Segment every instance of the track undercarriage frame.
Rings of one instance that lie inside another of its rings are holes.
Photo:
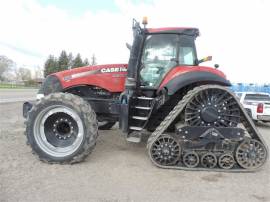
[[[268,149],[262,137],[254,124],[234,94],[225,87],[217,85],[203,85],[190,90],[161,123],[149,137],[147,145],[149,156],[153,163],[160,168],[165,168],[189,170],[206,170],[232,172],[245,172],[254,171],[262,167],[265,163],[268,156]],[[175,132],[171,131],[172,126],[175,126]]]

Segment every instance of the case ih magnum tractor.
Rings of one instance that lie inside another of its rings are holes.
[[[261,136],[246,112],[235,96],[228,88],[230,84],[223,72],[213,68],[198,65],[209,58],[198,61],[195,46],[195,40],[199,33],[199,29],[182,27],[150,29],[145,27],[146,21],[143,29],[134,19],[133,24],[134,39],[132,46],[128,46],[130,50],[130,56],[128,64],[113,64],[82,67],[52,74],[47,77],[39,91],[40,100],[32,105],[28,103],[24,103],[24,113],[27,118],[26,125],[27,142],[31,146],[33,151],[42,161],[50,163],[70,164],[83,161],[95,147],[99,129],[109,129],[117,122],[127,140],[133,142],[140,142],[143,134],[148,134],[147,150],[151,160],[157,167],[190,170],[254,171],[265,164],[268,154],[267,148]]]

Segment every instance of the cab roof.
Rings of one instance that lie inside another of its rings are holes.
[[[198,28],[186,27],[165,27],[161,28],[147,28],[147,32],[151,34],[165,33],[180,34],[184,34],[186,35],[197,36],[195,37],[199,36],[199,30]]]

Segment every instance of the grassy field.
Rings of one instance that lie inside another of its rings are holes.
[[[31,88],[36,89],[34,88],[39,88],[37,85],[33,86],[27,86],[23,84],[16,84],[4,83],[0,83],[0,89],[20,89]]]

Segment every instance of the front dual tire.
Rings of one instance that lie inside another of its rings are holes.
[[[28,115],[26,123],[26,133],[27,141],[36,155],[43,161],[51,163],[71,164],[81,162],[91,153],[95,146],[98,133],[98,126],[95,113],[88,102],[87,102],[80,97],[72,94],[64,93],[53,93],[43,98],[34,105]]]

